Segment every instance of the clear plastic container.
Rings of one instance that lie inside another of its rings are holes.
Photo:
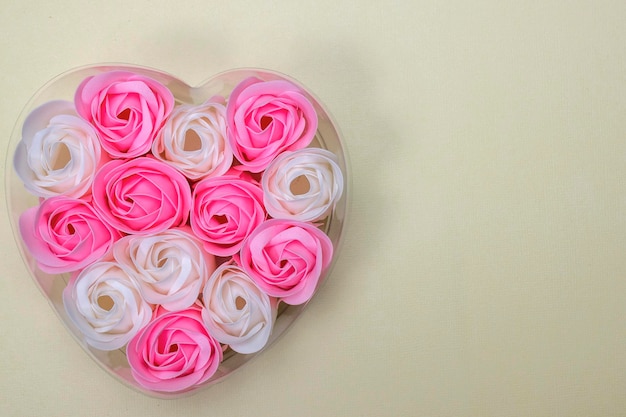
[[[21,135],[22,124],[32,110],[47,101],[60,99],[72,101],[77,87],[86,77],[114,70],[127,70],[150,77],[162,83],[171,90],[177,103],[199,104],[215,95],[228,96],[234,87],[245,78],[252,76],[265,80],[286,79],[301,87],[308,96],[318,115],[318,130],[311,146],[328,149],[337,156],[344,178],[344,192],[332,213],[325,219],[322,229],[330,237],[334,247],[333,265],[337,258],[342,240],[350,197],[350,173],[346,152],[339,129],[329,113],[317,98],[305,86],[285,75],[262,69],[234,69],[215,75],[197,87],[190,87],[184,82],[166,73],[148,68],[122,64],[84,66],[61,74],[44,85],[26,105],[17,121],[9,143],[5,174],[7,206],[14,237],[30,275],[49,302],[54,311],[76,341],[90,357],[108,373],[124,384],[147,395],[159,398],[174,398],[189,395],[221,381],[274,343],[296,320],[308,303],[294,306],[281,303],[272,334],[264,349],[254,354],[242,354],[227,350],[217,372],[205,383],[182,392],[167,393],[148,390],[138,385],[131,374],[124,349],[109,351],[98,350],[85,343],[81,334],[70,321],[63,306],[62,293],[69,279],[69,274],[50,275],[37,268],[35,261],[22,242],[18,228],[19,215],[30,207],[38,205],[38,198],[28,193],[13,168],[13,156]],[[320,285],[325,282],[332,269],[332,265],[320,279]]]

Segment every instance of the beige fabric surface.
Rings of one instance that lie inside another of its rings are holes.
[[[0,147],[5,154],[15,121],[32,94],[52,77],[73,67],[100,62],[125,62],[159,68],[196,85],[219,71],[237,67],[264,67],[287,73],[304,83],[327,105],[342,129],[351,160],[352,202],[344,247],[332,275],[293,328],[280,341],[226,381],[187,399],[152,400],[127,388],[100,370],[68,335],[29,276],[15,246],[4,203],[1,220],[3,277],[0,281],[0,415],[5,416],[593,416],[626,416],[626,24],[626,1],[536,1],[355,1],[144,1],[2,0],[0,19]]]

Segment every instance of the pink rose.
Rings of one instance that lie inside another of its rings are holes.
[[[296,150],[308,146],[316,133],[318,120],[315,110],[301,89],[287,80],[263,81],[257,78],[251,77],[241,82],[232,92],[228,101],[226,114],[229,131],[229,140],[234,155],[245,168],[252,172],[261,172],[280,153],[286,150]]]
[[[115,240],[121,238],[120,234],[112,229],[98,214],[87,201],[63,196],[55,196],[43,201],[39,207],[33,207],[28,209],[20,216],[19,223],[20,234],[28,250],[36,260],[39,267],[42,271],[53,274],[68,272],[81,269],[103,256],[109,249]]]
[[[149,157],[141,157],[136,159],[124,160],[114,160],[103,166],[96,176],[93,186],[93,202],[96,209],[109,224],[118,230],[131,234],[151,234],[160,232],[169,228],[183,225],[187,221],[191,204],[191,193],[189,185],[185,177],[177,170],[164,163]]]
[[[259,225],[265,220],[266,214],[262,204],[263,198],[263,192],[258,184],[232,175],[205,179],[197,183],[193,191],[193,204],[190,223],[194,234],[204,242],[204,247],[208,252],[218,256],[231,256],[239,250],[244,239]]]
[[[304,303],[312,297],[321,275],[329,265],[332,259],[333,249],[332,243],[327,235],[311,224],[292,220],[271,219],[267,221],[254,230],[242,246],[240,255],[234,258],[246,272],[268,295],[279,298],[287,304],[296,305]]]
[[[157,391],[170,392],[178,392],[202,383],[206,381],[216,372],[223,357],[222,349],[219,343],[209,334],[202,321],[202,308],[199,304],[195,304],[188,309],[175,312],[170,312],[159,306],[155,312],[151,322],[128,343],[126,351],[132,374],[138,383],[145,388]]]
[[[132,158],[146,153],[150,150],[153,141],[174,106],[174,98],[171,92],[162,84],[148,77],[125,71],[112,71],[86,78],[79,86],[75,94],[75,104],[79,115],[92,124],[99,135],[102,146],[113,158]]]

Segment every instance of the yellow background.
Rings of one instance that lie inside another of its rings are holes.
[[[314,91],[334,115],[343,132],[351,159],[353,199],[344,247],[332,275],[293,328],[271,348],[227,380],[186,400],[155,400],[131,391],[100,370],[68,335],[28,275],[12,239],[4,204],[1,220],[3,273],[0,282],[0,415],[9,416],[593,416],[626,416],[626,1],[505,0],[379,1],[318,0],[314,1],[56,1],[0,0],[0,136],[4,153],[15,121],[32,94],[50,78],[73,67],[100,62],[125,62],[159,68],[196,85],[217,72],[236,67],[265,67],[289,74]]]

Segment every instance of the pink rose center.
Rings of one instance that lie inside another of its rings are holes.
[[[260,121],[260,126],[262,130],[264,130],[271,124],[272,120],[272,118],[268,116],[262,116],[261,120]]]
[[[127,108],[128,109],[125,109],[117,115],[117,118],[120,119],[128,121],[129,120],[131,111]]]

